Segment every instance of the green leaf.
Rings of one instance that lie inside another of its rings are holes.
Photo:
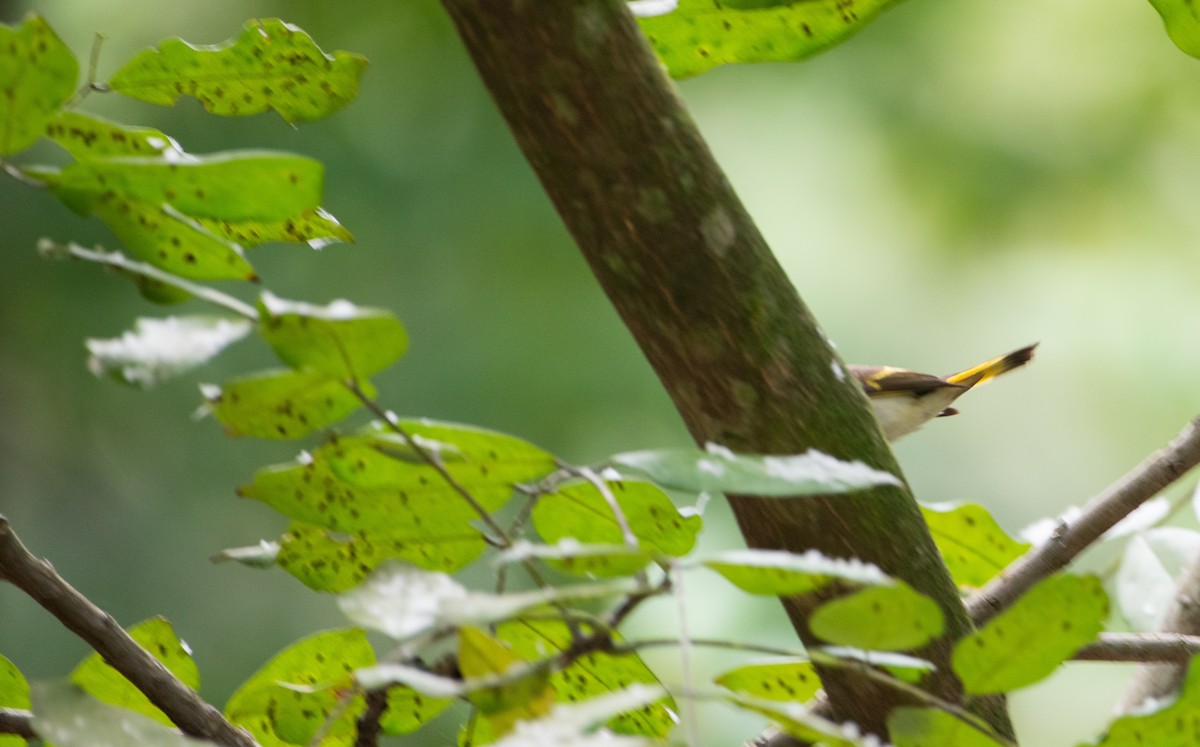
[[[355,720],[365,705],[362,695],[356,691],[353,680],[353,670],[375,664],[374,653],[363,632],[357,629],[343,629],[318,633],[293,644],[275,656],[235,691],[225,706],[224,713],[234,724],[246,728],[263,747],[280,747],[284,745],[307,745],[319,732],[326,735],[321,745],[352,745],[356,731]]]
[[[453,703],[451,699],[430,697],[417,692],[410,687],[394,686],[387,689],[387,705],[380,719],[380,726],[385,734],[396,735],[412,733],[433,719]]]
[[[339,421],[361,406],[360,400],[338,379],[311,369],[271,371],[236,379],[220,386],[202,385],[207,408],[231,436],[248,436],[273,439],[298,439],[326,426]],[[374,396],[374,390],[367,381],[360,385],[369,398]]]
[[[109,706],[89,696],[70,683],[69,682],[36,683],[32,689],[34,729],[46,745],[52,744],[56,747],[196,747],[216,747],[216,743],[183,735],[174,727],[161,724],[150,718],[134,711]]]
[[[257,472],[253,483],[239,491],[245,497],[265,502],[286,516],[337,531],[385,529],[416,539],[462,537],[478,514],[450,483],[399,436],[376,422],[357,435],[339,438],[313,451],[299,462],[267,468]],[[493,511],[507,502],[517,484],[535,481],[555,470],[555,457],[523,441],[500,433],[434,421],[397,421],[398,425],[444,465],[446,471],[484,510]]]
[[[10,155],[28,147],[43,135],[48,122],[74,92],[79,72],[78,61],[70,50],[39,15],[30,12],[18,28],[0,24],[0,100],[4,101],[0,123],[0,156]]]
[[[192,316],[193,317],[138,318],[134,331],[128,331],[117,339],[87,339],[86,346],[90,355],[88,366],[92,373],[139,387],[148,388],[205,363],[227,346],[245,336],[252,329],[249,322],[238,319]]]
[[[31,705],[29,684],[20,671],[10,660],[0,654],[0,709],[30,710]],[[0,747],[26,747],[26,742],[21,736],[0,734]]]
[[[1081,647],[1094,639],[1101,630],[1108,611],[1108,600],[1097,577],[1059,574],[1040,582],[983,627],[960,640],[952,653],[952,667],[970,695],[1013,691],[1044,678]]]
[[[1188,0],[1150,0],[1150,3],[1162,18],[1169,37],[1179,49],[1193,57],[1200,57],[1200,11]]]
[[[269,222],[252,220],[242,221],[228,221],[200,217],[196,220],[209,232],[248,248],[272,242],[287,243],[304,243],[317,250],[333,243],[353,243],[354,236],[338,222],[336,218],[321,208],[314,208],[300,213],[285,220]]]
[[[555,700],[555,690],[549,686],[549,670],[542,669],[502,685],[477,690],[469,693],[468,698],[488,720],[493,735],[501,737],[510,731],[518,720],[536,719],[548,713]],[[459,632],[458,668],[467,680],[502,675],[524,663],[505,643],[476,628],[464,627]]]
[[[174,140],[157,129],[123,125],[72,110],[59,110],[47,126],[46,134],[77,160],[83,160],[121,156],[163,156],[168,153],[175,157],[182,156],[184,152]]]
[[[259,305],[261,315],[260,334],[284,363],[294,368],[310,368],[341,379],[365,379],[387,367],[400,358],[407,348],[408,338],[404,328],[390,311],[359,307],[346,300],[339,300],[323,307],[280,299],[269,292],[262,295]]]
[[[901,582],[891,586],[868,588],[847,596],[835,599],[818,607],[809,619],[810,630],[818,637],[831,643],[864,649],[890,651],[915,649],[924,645],[942,633],[944,622],[941,610],[934,601]]]
[[[984,508],[975,503],[956,506],[921,506],[921,510],[933,536],[935,542],[953,578],[958,585],[973,588],[980,588],[1031,547],[1028,543],[1018,542],[1009,537]]]
[[[1173,700],[1163,701],[1137,709],[1136,714],[1123,716],[1115,720],[1101,739],[1093,743],[1094,747],[1142,747],[1148,745],[1155,747],[1193,747],[1196,743],[1197,730],[1200,726],[1200,658],[1193,656],[1178,696]]]
[[[787,661],[747,665],[725,672],[714,679],[716,684],[738,693],[768,700],[791,702],[804,702],[813,697],[822,687],[812,661],[802,660]]]
[[[887,724],[892,743],[897,747],[929,747],[933,745],[952,745],[956,747],[1004,747],[1004,743],[995,739],[983,730],[969,724],[958,717],[940,709],[903,706],[893,710],[888,717]]]
[[[53,180],[53,186],[76,211],[85,213],[94,210],[94,204],[106,196],[113,195],[158,206],[166,204],[190,218],[206,218],[228,221],[285,221],[319,207],[323,188],[323,165],[314,159],[278,151],[240,150],[200,156],[170,152],[159,156],[124,156],[78,161],[64,168]]]
[[[274,109],[289,123],[322,118],[347,105],[356,95],[367,62],[363,56],[343,52],[324,54],[307,33],[275,18],[248,21],[239,37],[215,46],[195,46],[176,38],[163,41],[157,49],[144,49],[111,78],[108,86],[122,94],[154,104],[173,105],[182,94],[197,98],[210,113],[228,116],[251,115]]]
[[[486,543],[478,531],[465,526],[459,535],[428,538],[405,536],[412,533],[402,529],[393,532],[387,527],[338,532],[295,520],[281,539],[274,561],[278,566],[314,590],[338,593],[356,587],[384,561],[392,558],[406,561],[424,570],[452,573],[469,565],[483,553]]]
[[[561,702],[581,702],[607,693],[620,691],[635,684],[659,685],[658,681],[651,670],[634,654],[617,656],[600,651],[582,656],[565,669],[552,675],[550,681]],[[527,620],[504,622],[497,627],[497,637],[510,645],[516,655],[527,661],[536,661],[568,649],[572,642],[571,632],[564,623],[556,620]],[[607,725],[618,734],[636,734],[662,738],[674,727],[677,707],[673,699],[668,696],[651,704],[611,719]],[[593,632],[590,625],[580,623],[584,635]],[[614,642],[620,643],[622,639],[614,633]]]
[[[148,716],[164,724],[172,725],[171,721],[132,684],[103,660],[99,654],[92,654],[75,669],[70,678],[72,682],[100,701]],[[155,658],[161,662],[185,684],[193,689],[199,689],[199,672],[188,650],[176,635],[169,622],[161,618],[153,618],[134,625],[128,632],[137,643]]]
[[[679,0],[677,9],[667,14],[639,19],[643,32],[674,78],[683,78],[698,74],[722,64],[741,62],[794,61],[806,58],[846,40],[898,0],[795,0],[789,3],[769,0]]]
[[[638,571],[656,554],[680,557],[691,551],[702,522],[699,515],[684,516],[662,490],[649,483],[638,481],[605,481],[638,543],[639,554],[585,555],[549,562],[555,567],[570,574],[606,577],[629,575]],[[553,492],[540,496],[532,512],[532,522],[539,535],[548,543],[558,543],[565,539],[592,545],[622,545],[625,540],[620,526],[607,500],[591,482],[584,481],[562,486]]]
[[[878,485],[900,485],[898,479],[891,474],[871,468],[860,462],[844,462],[814,450],[799,455],[781,456],[738,455],[721,446],[709,444],[705,451],[694,449],[673,449],[623,453],[610,458],[612,462],[643,474],[662,486],[690,492],[716,491],[742,495],[789,497],[851,492]]]
[[[919,684],[935,667],[930,661],[898,653],[837,646],[822,646],[808,648],[809,658],[815,663],[827,668],[860,668],[864,664],[874,668],[882,669],[896,679],[913,684]]]
[[[803,594],[818,590],[833,582],[840,582],[858,586],[885,586],[894,583],[875,566],[861,561],[829,558],[814,550],[801,554],[767,550],[740,550],[719,553],[704,561],[704,565],[719,573],[740,589],[752,594],[771,596],[786,596]]]
[[[799,703],[787,703],[739,695],[726,696],[728,702],[740,708],[765,715],[778,724],[779,728],[806,744],[820,745],[820,747],[876,747],[880,742],[874,735],[860,735],[859,730],[852,724],[843,725],[825,719]]]

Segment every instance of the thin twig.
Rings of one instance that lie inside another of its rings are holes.
[[[257,744],[248,734],[227,721],[217,709],[203,700],[129,636],[112,617],[95,605],[61,578],[48,563],[33,556],[21,543],[6,518],[0,515],[0,579],[18,587],[82,639],[171,719],[178,728],[188,735],[210,740],[229,747],[253,747]]]
[[[1072,659],[1079,661],[1129,662],[1187,664],[1193,656],[1200,654],[1200,636],[1171,633],[1101,633],[1097,641],[1085,646],[1074,654]]]
[[[382,731],[380,719],[387,708],[388,698],[387,690],[375,690],[367,693],[365,697],[366,708],[356,721],[356,734],[354,747],[377,747]]]
[[[1062,522],[1046,542],[1030,551],[1016,561],[1002,574],[967,601],[967,610],[976,625],[981,625],[1006,608],[1031,587],[1061,569],[1132,511],[1200,463],[1200,420],[1194,420],[1169,444],[1091,500],[1071,523]]]

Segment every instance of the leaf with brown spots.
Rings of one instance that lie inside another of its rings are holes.
[[[225,706],[224,713],[231,722],[247,729],[263,746],[308,745],[319,732],[326,737],[320,744],[352,744],[356,730],[355,720],[364,707],[364,698],[357,691],[353,677],[354,670],[376,664],[375,655],[363,631],[355,627],[318,633],[298,641],[279,653],[237,689]]]
[[[639,19],[643,32],[674,78],[683,78],[699,74],[721,64],[778,61],[799,61],[845,41],[897,0],[680,0],[677,8],[669,13]]]
[[[0,101],[4,101],[0,113],[0,156],[13,154],[27,148],[43,135],[47,123],[74,92],[79,72],[77,58],[41,17],[31,12],[17,28],[0,24]]]
[[[144,50],[122,67],[107,84],[115,91],[146,102],[173,106],[181,95],[195,97],[210,113],[227,116],[245,116],[272,110],[278,112],[288,123],[323,118],[343,107],[356,97],[367,60],[360,55],[344,52],[324,53],[305,32],[276,18],[248,21],[239,37],[218,45],[193,45],[176,38],[166,40],[155,49]]]

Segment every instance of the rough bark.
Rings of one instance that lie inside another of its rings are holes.
[[[811,448],[901,474],[871,415],[867,402],[793,287],[730,186],[621,0],[443,0],[488,89],[595,275],[656,372],[698,444],[713,441],[743,452],[796,453]],[[930,689],[950,702],[962,699],[949,665],[950,642],[968,631],[969,621],[913,499],[905,489],[888,487],[852,495],[788,501],[729,496],[743,535],[750,546],[803,551],[813,547],[829,555],[869,560],[938,601],[946,616],[945,636],[921,653],[938,666]],[[822,673],[834,715],[882,734],[887,711],[900,697],[847,670]],[[788,599],[783,602],[803,642],[816,643],[804,622],[815,600]],[[987,715],[1001,733],[1010,731],[1002,708]],[[857,293],[853,278],[825,278],[843,284],[847,293]]]

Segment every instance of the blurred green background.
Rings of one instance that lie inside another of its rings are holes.
[[[919,499],[981,501],[1010,531],[1085,500],[1175,434],[1200,408],[1200,250],[1200,64],[1173,48],[1149,4],[1040,0],[945,3],[913,0],[890,11],[849,43],[804,64],[727,67],[681,84],[682,96],[808,304],[846,359],[947,373],[1039,340],[1036,364],[970,396],[960,417],[934,423],[896,448]],[[209,117],[191,100],[169,110],[96,94],[83,110],[168,131],[193,153],[240,147],[284,147],[327,163],[326,206],[357,235],[358,245],[321,251],[277,246],[256,250],[252,260],[278,295],[321,302],[340,297],[395,309],[413,337],[408,357],[378,380],[384,402],[399,413],[463,421],[522,435],[570,460],[588,462],[619,450],[684,444],[687,436],[647,365],[601,294],[494,110],[437,1],[356,3],[183,0],[169,4],[49,0],[0,3],[0,20],[13,24],[32,8],[86,61],[95,33],[106,35],[97,72],[101,81],[136,50],[172,35],[211,44],[235,35],[246,18],[277,15],[308,30],[324,48],[363,52],[371,61],[360,100],[329,120],[291,128],[273,115],[234,120]],[[103,228],[10,179],[0,180],[0,507],[29,547],[124,624],[164,614],[192,646],[204,677],[203,693],[218,704],[276,650],[308,632],[344,624],[330,598],[311,594],[284,574],[209,563],[213,552],[279,535],[283,520],[232,493],[259,466],[292,458],[295,444],[228,440],[214,423],[190,418],[200,399],[192,378],[143,394],[91,377],[84,368],[83,338],[118,336],[137,315],[159,315],[122,281],[89,266],[42,262],[33,248],[39,236],[115,245]],[[1101,727],[1130,669],[1121,665],[1077,664],[1011,698],[1023,744],[1033,747],[1083,740]],[[31,678],[62,677],[85,655],[85,647],[13,589],[0,586],[0,649]],[[775,602],[745,600],[699,576],[687,578],[689,633],[791,644],[793,636]],[[708,744],[737,744],[756,730],[757,720],[705,705]],[[662,600],[632,619],[631,634],[674,634],[678,609]],[[200,372],[206,382],[271,361],[251,343]],[[706,514],[711,548],[738,544],[723,504],[713,501]],[[678,683],[678,653],[657,651],[651,656]],[[733,660],[711,656],[697,663],[702,675]],[[450,745],[454,728],[444,720],[430,734]]]

